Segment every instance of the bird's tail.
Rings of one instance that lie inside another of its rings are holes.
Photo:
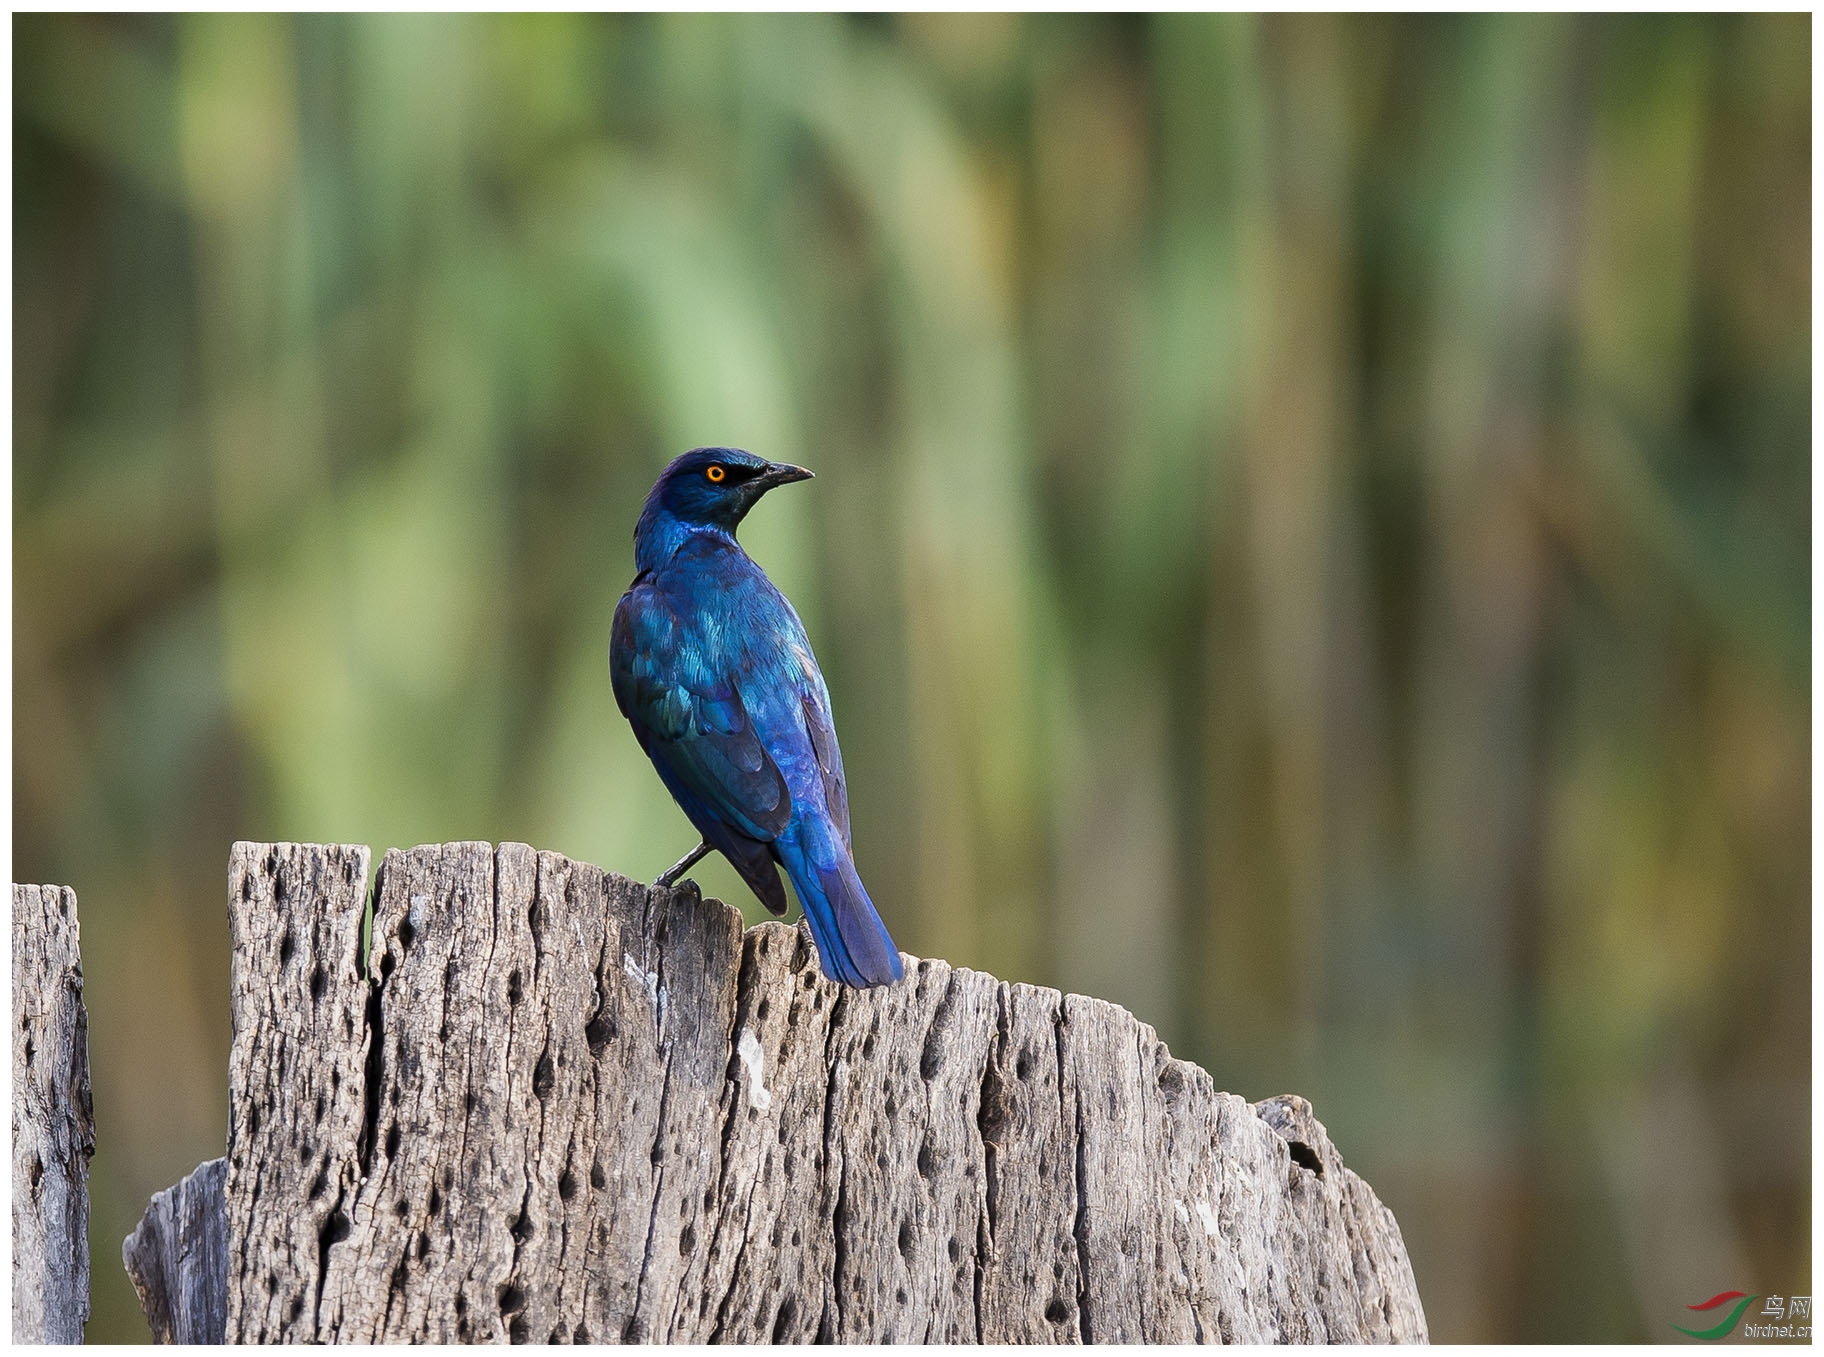
[[[832,980],[855,987],[887,985],[903,978],[902,959],[858,876],[848,849],[828,828],[807,815],[793,834],[782,836],[774,845],[796,888],[815,941],[823,974]]]

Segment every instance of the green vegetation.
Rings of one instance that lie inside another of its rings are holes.
[[[1810,1283],[1810,17],[1042,18],[213,16],[14,19],[14,875],[79,891],[96,1082],[95,1340],[144,1335],[117,1251],[148,1196],[222,1148],[227,1007],[222,873],[230,840],[524,840],[650,878],[695,841],[613,708],[605,652],[640,498],[663,462],[692,444],[731,442],[820,473],[755,513],[743,541],[800,606],[830,681],[848,759],[858,861],[898,941],[910,951],[1123,1001],[1238,1093],[1303,1092],[1402,1222],[1437,1339],[1656,1339],[1719,1288],[1805,1293]],[[704,888],[753,905],[722,863]]]

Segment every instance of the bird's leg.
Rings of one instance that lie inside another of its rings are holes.
[[[705,841],[701,841],[698,846],[657,878],[656,885],[669,888],[675,885],[684,874],[711,851],[710,845]]]

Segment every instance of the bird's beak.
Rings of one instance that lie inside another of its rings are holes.
[[[749,484],[759,490],[766,490],[789,483],[813,478],[813,473],[808,469],[795,465],[780,463],[769,463],[766,469]]]

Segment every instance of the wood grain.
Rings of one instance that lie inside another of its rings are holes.
[[[80,1343],[90,1311],[88,1167],[95,1148],[76,896],[62,886],[15,885],[12,935],[13,983],[13,1340],[28,1343]]]
[[[156,1342],[223,1343],[227,1306],[227,1223],[224,1192],[228,1161],[217,1159],[206,1162],[175,1187],[156,1194],[140,1223],[123,1245],[123,1264],[138,1293]]]

